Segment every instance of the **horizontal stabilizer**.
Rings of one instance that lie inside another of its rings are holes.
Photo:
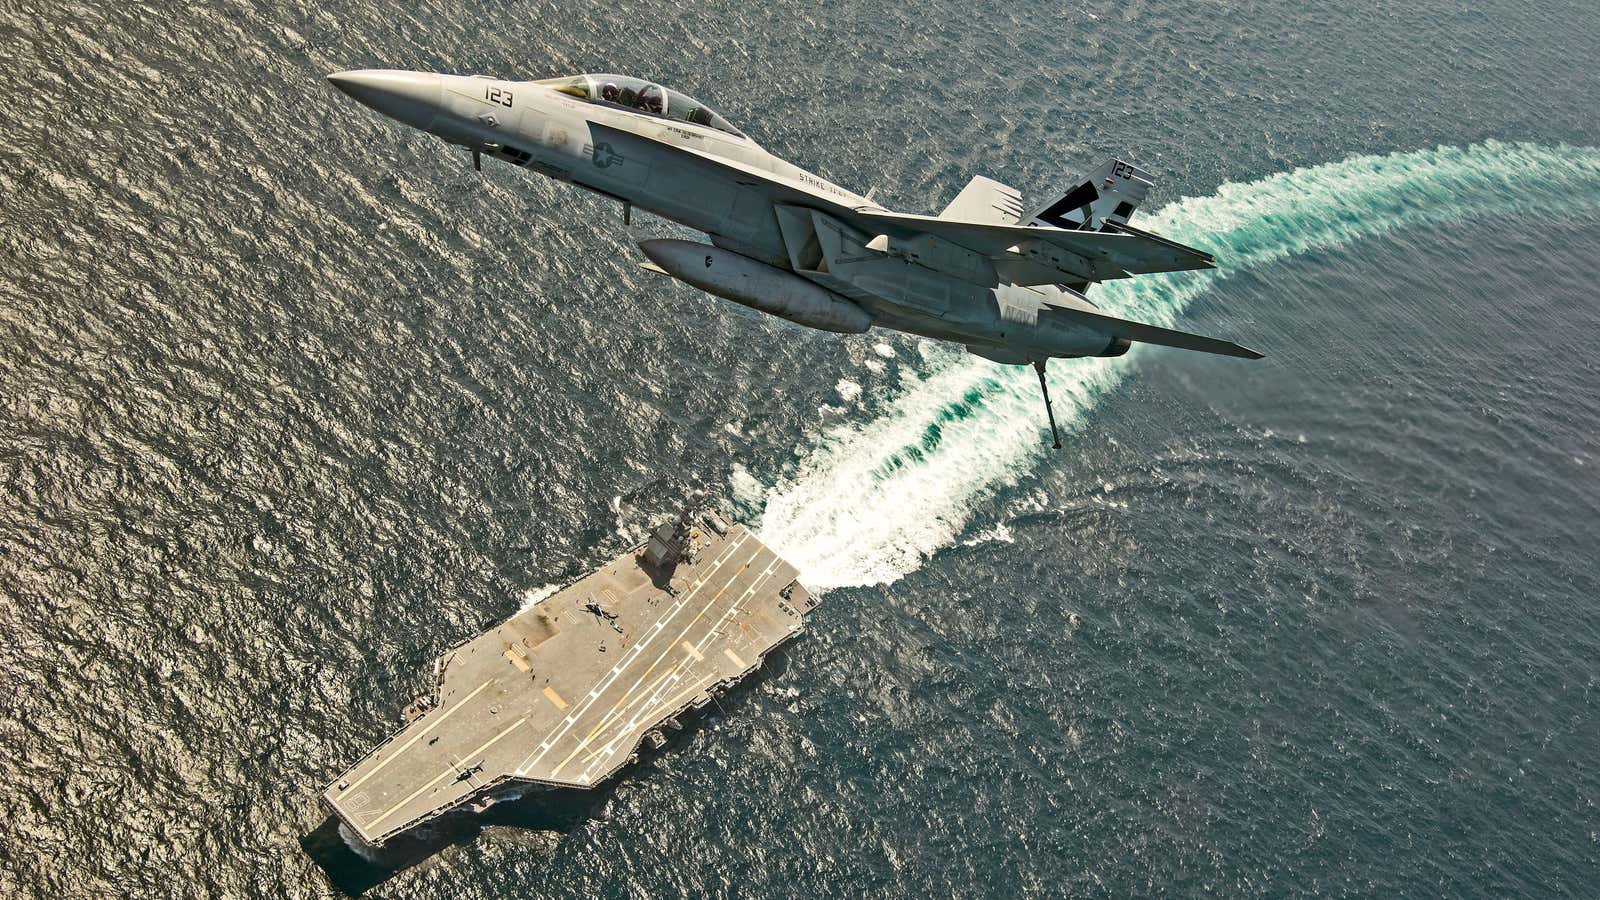
[[[1044,301],[1047,313],[1070,319],[1105,333],[1130,340],[1208,353],[1248,359],[1261,359],[1264,354],[1231,342],[1119,318],[1077,305],[1072,305],[1049,298]]]

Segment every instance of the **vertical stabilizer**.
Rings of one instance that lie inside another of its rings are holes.
[[[1151,174],[1123,160],[1112,159],[1098,166],[1058,197],[1030,212],[1022,221],[1028,225],[1047,226],[1065,229],[1102,231],[1115,230],[1114,226],[1126,224],[1153,184]]]
[[[1022,202],[1020,192],[1013,188],[981,175],[974,177],[939,215],[941,219],[1011,225],[1019,222],[1022,211]]]

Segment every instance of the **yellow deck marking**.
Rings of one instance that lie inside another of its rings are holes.
[[[724,648],[723,652],[742,672],[746,667],[746,663],[730,648]]]
[[[520,671],[526,674],[532,670],[524,659],[513,650],[509,649],[502,654]]]
[[[685,651],[697,661],[704,661],[704,656],[697,649],[684,640],[681,645]]]
[[[677,682],[689,662],[686,656],[671,666],[644,692],[627,700],[626,704],[620,712],[625,712],[637,704],[648,704],[658,698],[669,682]],[[589,768],[597,756],[614,751],[616,740],[626,734],[626,730],[636,726],[638,718],[626,722],[619,716],[603,729],[600,734],[615,730],[619,733],[602,744],[595,744],[595,748],[586,755],[583,761],[585,769]]]
[[[716,633],[716,629],[739,609],[739,604],[762,588],[767,582],[771,575],[783,562],[775,556],[773,561],[752,583],[743,595],[725,611],[713,627],[698,641],[702,645],[709,643]],[[587,771],[591,768],[598,757],[603,754],[610,755],[615,749],[615,744],[644,718],[637,716],[625,723],[619,718],[609,726],[605,727],[605,731],[618,730],[617,734],[585,756],[583,763],[585,769],[584,782],[588,781]],[[631,707],[637,702],[649,703],[659,697],[661,685],[670,677],[675,678],[687,665],[688,659],[687,655],[667,671],[647,692],[632,700],[626,697],[617,703],[620,707],[626,700],[626,708]],[[703,661],[704,656],[685,640],[680,645]],[[684,693],[693,693],[701,689],[701,683],[697,682]],[[592,733],[586,741],[592,739],[597,735]],[[735,657],[743,671],[743,663]],[[603,729],[597,728],[596,733]],[[584,746],[580,743],[579,750]]]
[[[665,657],[671,645],[661,654],[641,676],[635,684],[607,713],[565,759],[552,770],[552,776],[558,774],[610,721],[620,707],[655,669]],[[705,614],[760,554],[760,550],[739,568],[739,573],[735,574],[682,630],[679,635],[681,639]]]
[[[620,675],[619,670],[595,688],[576,710],[567,716],[558,730],[546,736],[540,747],[533,752],[514,770],[517,775],[525,774],[528,767],[540,761],[579,719],[590,703],[604,691]],[[748,531],[741,531],[735,538],[729,539],[727,548],[719,549],[719,555],[707,568],[707,573],[692,585],[673,608],[662,615],[651,629],[658,632],[673,615],[685,608],[690,598],[694,596],[737,551],[750,536]],[[650,637],[645,637],[629,651],[630,656],[642,653],[651,642]]]
[[[631,706],[634,699],[634,693],[668,654],[668,650],[664,650],[629,690],[621,697],[583,740],[579,742],[573,752],[552,771],[552,775],[556,774],[602,731],[608,726],[626,704]],[[740,576],[762,553],[758,550],[720,590],[706,604],[702,609],[680,632],[680,638],[688,634],[693,627]],[[680,660],[673,668],[680,668],[685,661]]]
[[[360,779],[345,789],[346,793],[353,791],[422,738],[493,682],[486,681],[449,710],[391,754]]]
[[[566,709],[568,705],[552,687],[545,687],[542,692],[558,710],[562,710]]]
[[[647,691],[639,695],[635,699],[628,702],[629,708],[637,702],[649,702],[654,697],[659,695],[669,680],[677,680],[681,663],[670,668],[659,677],[650,687]],[[624,723],[619,719],[606,729],[624,727]],[[595,754],[602,752],[602,747],[591,752],[589,759]],[[609,743],[614,743],[614,739]]]
[[[459,776],[459,770],[453,767],[447,769],[441,774],[367,824],[370,829],[419,796],[443,779],[453,774]],[[511,725],[481,746],[462,757],[466,761],[478,756],[513,730],[528,720],[524,717]]]
[[[674,710],[692,696],[702,690],[701,686],[696,684],[675,695],[672,699],[660,704],[652,710],[651,716],[642,718],[654,718],[657,714],[663,717]],[[610,742],[592,751],[585,759],[585,773],[582,777],[587,780],[587,770],[600,755],[614,752],[615,737]]]

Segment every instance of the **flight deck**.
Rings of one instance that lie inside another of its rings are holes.
[[[768,652],[798,632],[817,601],[796,581],[797,571],[747,530],[712,511],[697,511],[657,530],[648,541],[486,632],[448,651],[435,662],[436,690],[407,708],[408,725],[328,786],[323,798],[364,840],[374,844],[469,801],[488,801],[497,788],[513,783],[586,788],[602,782],[631,760],[642,739],[662,742],[658,725],[675,726],[678,713],[710,703],[713,693],[755,671]]]

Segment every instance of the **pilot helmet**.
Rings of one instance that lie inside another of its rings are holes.
[[[607,82],[602,85],[600,93],[603,99],[609,102],[617,102],[619,98],[620,92],[618,86],[612,82]]]

